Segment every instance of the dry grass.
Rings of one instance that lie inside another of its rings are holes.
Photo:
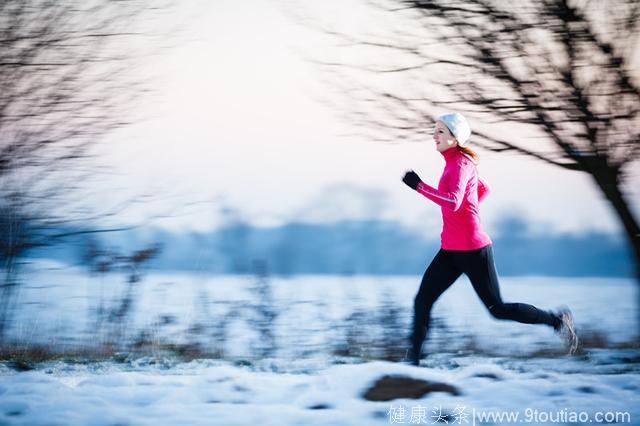
[[[197,359],[220,359],[222,354],[215,351],[208,352],[201,350],[198,345],[188,344],[159,344],[152,347],[140,346],[128,351],[118,350],[114,345],[103,345],[92,347],[87,346],[62,349],[52,346],[33,344],[5,344],[0,347],[0,362],[6,362],[10,367],[20,371],[26,371],[34,369],[40,363],[52,361],[61,361],[75,363],[84,363],[108,361],[122,363],[145,357],[171,359],[187,362]]]

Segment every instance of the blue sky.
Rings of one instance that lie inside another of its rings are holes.
[[[220,224],[219,206],[235,206],[248,221],[266,226],[293,220],[317,222],[375,217],[400,221],[430,234],[439,231],[441,222],[439,208],[401,185],[400,178],[406,169],[415,169],[426,182],[436,185],[444,163],[429,137],[422,143],[383,144],[347,135],[354,130],[333,110],[316,100],[330,91],[316,67],[302,59],[299,51],[331,53],[332,45],[316,33],[295,24],[279,10],[279,3],[263,0],[240,2],[221,0],[209,4],[186,24],[180,44],[137,71],[149,74],[154,96],[140,105],[141,113],[152,118],[112,136],[104,148],[104,161],[116,174],[103,183],[111,190],[96,194],[98,205],[108,205],[127,194],[156,193],[157,200],[134,207],[118,220],[136,222],[149,215],[169,210],[169,204],[185,205],[196,199],[209,203],[180,210],[182,215],[157,222],[167,228],[208,229]],[[489,232],[505,214],[518,214],[537,224],[538,231],[619,230],[616,218],[587,175],[561,170],[524,157],[481,152],[480,174],[490,182],[494,191],[482,206],[482,219]],[[339,13],[341,23],[365,20],[354,2],[326,2],[326,13]],[[640,208],[639,191],[630,194],[637,212]],[[524,138],[509,127],[503,127],[506,134]],[[629,184],[640,183],[640,173],[636,172]],[[201,2],[182,5],[189,12]]]

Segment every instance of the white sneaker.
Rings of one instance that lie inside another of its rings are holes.
[[[577,334],[576,334],[571,311],[567,308],[563,308],[556,313],[560,318],[561,322],[559,326],[556,330],[564,339],[568,348],[568,355],[573,355],[576,351],[578,347],[579,340]]]

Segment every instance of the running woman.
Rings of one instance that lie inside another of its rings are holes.
[[[570,355],[577,349],[578,340],[574,330],[571,312],[567,308],[557,312],[545,311],[525,303],[505,303],[501,298],[497,273],[495,268],[491,239],[482,229],[479,214],[479,204],[490,192],[490,185],[479,176],[476,167],[478,160],[477,154],[467,146],[471,132],[469,125],[464,116],[458,113],[451,113],[440,116],[435,125],[434,138],[437,150],[443,155],[446,164],[437,188],[424,183],[414,171],[407,172],[402,180],[408,186],[441,207],[443,222],[441,237],[441,248],[426,270],[414,302],[414,319],[410,350],[408,356],[410,363],[419,365],[422,346],[428,331],[431,310],[434,303],[463,273],[468,276],[475,291],[492,316],[499,319],[531,324],[546,324],[565,337]]]

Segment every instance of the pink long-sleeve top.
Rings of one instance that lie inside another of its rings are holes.
[[[446,164],[437,189],[423,182],[418,183],[417,191],[440,206],[443,219],[443,229],[441,235],[441,247],[446,250],[475,250],[493,243],[489,237],[482,228],[479,213],[479,203],[490,193],[490,187],[486,181],[479,177],[475,163],[459,149],[455,147],[441,152],[445,159]]]

